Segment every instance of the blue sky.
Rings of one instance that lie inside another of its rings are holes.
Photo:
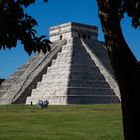
[[[49,36],[49,27],[67,22],[72,22],[70,21],[77,22],[86,24],[97,25],[99,28],[99,40],[104,40],[104,39],[100,23],[98,16],[98,11],[96,1],[97,0],[51,0],[46,4],[44,4],[43,0],[37,0],[37,2],[25,10],[30,14],[35,18],[36,18],[38,22],[38,26],[36,28],[37,32],[38,30],[38,35],[47,35],[48,38]],[[7,78],[19,67],[29,59],[29,57],[27,53],[23,50],[23,46],[18,43],[17,47],[13,49],[0,50],[0,78]],[[139,36],[140,34],[140,28],[136,30],[131,27],[131,23],[129,18],[125,18],[125,20],[122,20],[122,26],[125,38],[129,45],[131,49],[134,53],[138,60],[140,60],[140,46],[139,48],[140,40]]]

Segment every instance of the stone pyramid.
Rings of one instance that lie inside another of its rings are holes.
[[[39,100],[48,100],[50,104],[62,105],[69,104],[84,104],[107,103],[120,103],[120,96],[118,86],[113,75],[113,73],[106,50],[103,44],[98,39],[98,28],[95,26],[87,25],[76,23],[66,23],[61,25],[52,27],[50,29],[50,39],[53,43],[52,50],[49,54],[39,54],[34,57],[20,68],[14,75],[18,75],[13,81],[13,75],[10,80],[14,83],[5,81],[2,85],[0,92],[1,97],[0,102],[1,104],[18,103],[22,103],[31,104],[29,103],[37,104]],[[13,83],[11,85],[6,83]],[[9,88],[6,87],[9,86]]]

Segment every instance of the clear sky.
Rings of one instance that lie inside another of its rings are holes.
[[[43,0],[37,0],[37,2],[25,10],[30,14],[35,18],[36,18],[38,22],[38,26],[36,28],[37,32],[38,30],[38,35],[47,35],[48,38],[49,36],[49,27],[67,22],[77,22],[87,24],[95,25],[99,27],[99,40],[104,40],[104,39],[100,23],[98,16],[98,11],[96,1],[97,0],[51,0],[46,4],[44,4]],[[13,49],[0,50],[0,78],[7,78],[19,67],[29,59],[29,57],[27,53],[23,50],[23,46],[19,44],[18,45],[17,47]],[[134,53],[137,59],[140,60],[140,45],[139,47],[140,41],[140,28],[135,30],[131,27],[131,23],[129,18],[124,18],[126,19],[122,21],[122,26],[124,33],[124,35],[131,49]]]

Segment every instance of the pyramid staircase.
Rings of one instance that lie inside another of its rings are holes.
[[[111,67],[107,52],[104,46],[98,39],[98,26],[87,25],[79,23],[69,22],[56,26],[50,27],[50,39],[53,43],[52,46],[52,50],[46,54],[41,53],[36,55],[28,61],[6,80],[1,84],[0,89],[0,104],[22,103],[31,104],[31,101],[33,104],[37,104],[39,100],[48,100],[50,104],[62,105],[69,104],[84,104],[107,103],[120,103],[120,98],[119,89],[115,79],[113,75],[113,71]]]
[[[47,69],[47,73],[43,75],[42,81],[38,82],[36,89],[32,90],[31,96],[27,97],[26,104],[30,104],[32,101],[34,105],[35,104],[40,100],[48,100],[50,104],[83,104],[104,103],[116,103],[120,102],[119,98],[115,93],[106,79],[99,68],[91,57],[91,56],[88,52],[79,38],[72,38],[68,40],[67,39],[67,44],[62,46],[62,51],[58,53],[57,57],[56,59],[52,61],[52,65]]]
[[[17,86],[19,82],[23,80],[24,79],[20,79],[22,76],[23,75],[25,76],[27,72],[28,69],[31,69],[32,66],[32,68],[37,64],[35,63],[43,57],[43,55],[41,54],[37,54],[37,55],[29,59],[25,64],[18,68],[16,72],[15,72],[7,79],[1,84],[0,89],[0,98],[1,98],[5,95],[6,95],[7,92],[12,92],[13,88],[14,85],[16,88],[15,83]],[[11,94],[8,95],[11,96]]]
[[[25,71],[29,65],[30,64],[29,61],[27,63],[23,65],[19,68],[18,69],[17,71],[13,73],[10,77],[3,82],[2,83],[0,86],[0,99],[8,90],[16,81]],[[33,59],[35,59],[34,57]]]
[[[53,44],[52,46],[52,50],[46,54],[45,54],[41,52],[33,57],[31,58],[14,73],[0,85],[0,104],[4,104],[19,103],[25,103],[26,99],[26,97],[31,95],[31,90],[36,87],[37,82],[41,80],[42,79],[42,75],[47,72],[47,65],[48,67],[51,63],[52,59],[54,59],[55,58],[57,53],[61,50],[61,43],[65,42],[65,39],[64,41],[60,41]]]

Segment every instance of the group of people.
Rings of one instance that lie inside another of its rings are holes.
[[[43,108],[47,108],[49,103],[49,101],[45,100],[46,101],[40,100],[38,100],[38,104],[37,102],[38,107]],[[33,106],[33,102],[31,100],[31,106]]]
[[[41,108],[47,108],[49,103],[47,100],[43,101],[44,100],[38,100],[38,106]]]

